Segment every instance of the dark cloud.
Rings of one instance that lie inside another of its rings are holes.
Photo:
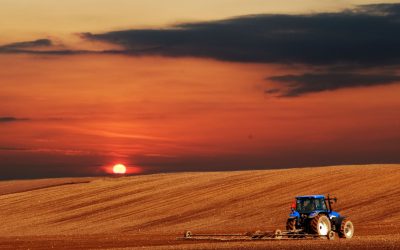
[[[86,33],[82,36],[92,40],[104,41],[121,45],[126,49],[125,53],[142,54],[152,54],[170,56],[184,56],[207,57],[223,60],[245,62],[320,64],[342,63],[368,65],[391,65],[400,63],[400,50],[398,44],[400,44],[400,4],[382,4],[378,5],[365,5],[352,10],[347,10],[336,13],[324,13],[305,15],[260,15],[246,16],[217,21],[180,24],[168,29],[137,29],[116,31],[99,34]]]
[[[265,90],[265,93],[268,94],[276,94],[281,92],[281,89],[277,88],[273,88]]]
[[[365,5],[335,13],[324,13],[296,15],[274,15],[270,14],[243,16],[225,20],[180,24],[164,29],[137,29],[114,31],[100,34],[84,33],[80,36],[85,39],[103,41],[120,45],[125,49],[119,50],[93,51],[85,50],[35,50],[35,47],[49,47],[53,45],[51,40],[43,39],[14,43],[0,46],[0,53],[22,53],[60,55],[67,55],[92,53],[143,55],[188,56],[213,58],[222,60],[246,62],[283,63],[295,63],[317,65],[345,64],[369,66],[386,65],[396,65],[400,63],[400,50],[398,46],[400,42],[400,4],[376,4]]]
[[[288,75],[274,76],[267,79],[286,85],[279,91],[275,88],[270,90],[266,90],[266,93],[271,94],[280,93],[281,96],[286,97],[294,97],[309,93],[333,90],[355,87],[363,87],[387,84],[400,83],[400,76],[389,74],[368,74],[346,73],[306,73],[299,75]]]
[[[24,121],[28,121],[31,120],[27,118],[23,118],[9,117],[0,117],[0,123],[6,123],[15,122]]]
[[[18,42],[4,45],[0,46],[0,52],[17,52],[21,50],[34,48],[39,47],[48,47],[53,45],[51,40],[47,39],[37,39],[39,40],[30,41]]]
[[[370,4],[368,5],[362,5],[357,7],[357,10],[360,12],[373,13],[377,15],[388,15],[395,16],[395,15],[399,16],[400,12],[400,4]]]
[[[68,55],[91,54],[117,54],[124,53],[124,51],[112,50],[97,51],[85,50],[75,50],[66,48],[65,50],[62,45],[60,50],[60,46],[55,46],[51,40],[47,39],[38,39],[33,41],[26,41],[13,43],[0,46],[0,53],[17,54],[25,54],[48,55]],[[39,51],[38,48],[42,48]]]
[[[265,90],[265,94],[279,94],[285,97],[293,97],[309,93],[346,88],[371,86],[398,83],[400,79],[396,74],[385,72],[381,68],[398,67],[400,60],[400,4],[376,4],[365,5],[335,13],[324,13],[305,15],[252,15],[217,21],[180,24],[168,29],[142,29],[124,30],[98,34],[87,33],[82,36],[88,39],[103,41],[118,44],[125,48],[125,54],[143,55],[188,56],[214,58],[219,60],[287,64],[305,64],[312,67],[317,66],[325,68],[323,73],[307,73],[300,75],[287,75],[270,77],[269,79],[282,84],[280,86]],[[361,74],[367,69],[375,68],[378,74]]]
[[[122,50],[107,50],[101,51],[56,49],[48,39],[16,43],[0,46],[0,53],[22,53],[44,55],[110,54],[135,55],[158,55],[176,57],[198,57],[229,61],[242,62],[274,63],[287,65],[304,64],[312,68],[319,67],[324,69],[325,73],[308,73],[301,75],[274,76],[268,79],[284,84],[273,89],[265,90],[266,95],[282,93],[282,96],[297,96],[308,93],[352,87],[372,86],[398,82],[398,75],[385,72],[390,68],[395,69],[399,67],[400,59],[400,4],[374,4],[359,6],[355,8],[333,13],[301,14],[293,15],[276,15],[270,14],[243,16],[224,20],[180,24],[164,29],[137,29],[114,31],[100,34],[86,33],[80,35],[84,39],[113,43],[121,46]],[[366,69],[374,69],[377,75],[361,74]],[[37,46],[48,46],[51,50],[36,50]]]

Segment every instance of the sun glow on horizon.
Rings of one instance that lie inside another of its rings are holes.
[[[121,164],[117,164],[113,166],[113,173],[116,174],[124,174],[126,173],[126,169],[125,165]]]

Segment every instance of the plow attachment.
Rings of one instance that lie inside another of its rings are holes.
[[[257,231],[253,233],[252,232],[241,234],[195,234],[190,231],[186,231],[183,237],[178,237],[178,239],[189,240],[203,240],[226,241],[245,241],[250,240],[248,241],[255,240],[289,240],[322,239],[326,239],[333,240],[335,237],[335,233],[332,231],[329,232],[328,235],[321,235],[305,233],[304,231],[300,230],[286,231],[282,231],[278,229],[276,231],[270,232]]]

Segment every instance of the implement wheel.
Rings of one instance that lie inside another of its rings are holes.
[[[354,231],[354,226],[352,222],[348,219],[347,218],[342,221],[339,233],[340,238],[344,238],[349,239],[353,237]]]
[[[323,214],[319,214],[311,220],[310,224],[310,228],[311,232],[317,234],[321,236],[327,236],[328,234],[331,230],[331,224],[329,218],[325,215]]]
[[[331,240],[335,240],[335,235],[336,235],[334,231],[329,231],[328,235],[327,236],[328,239]]]
[[[287,221],[286,226],[286,230],[290,231],[294,231],[296,228],[296,219],[289,218]]]
[[[274,238],[277,239],[282,239],[282,234],[281,230],[277,229],[274,231]]]
[[[192,234],[192,232],[190,231],[185,231],[184,236],[186,238],[191,238]]]

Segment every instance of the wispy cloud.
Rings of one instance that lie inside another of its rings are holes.
[[[56,45],[49,39],[37,39],[39,40],[18,42],[2,45],[0,45],[0,54],[22,54],[45,55],[52,55],[57,56],[70,55],[93,54],[127,54],[126,50],[81,50],[71,49],[65,46],[60,44]]]
[[[278,94],[283,97],[294,97],[309,93],[341,89],[343,88],[366,87],[371,86],[391,84],[396,83],[400,83],[400,76],[389,74],[369,74],[347,73],[331,73],[307,73],[299,75],[285,75],[269,77],[268,79],[284,85],[283,88],[266,89],[267,94]]]
[[[24,49],[28,49],[40,47],[49,47],[53,45],[51,40],[47,39],[37,39],[39,40],[27,41],[12,43],[0,46],[0,52],[13,52]]]
[[[64,125],[59,128],[61,128],[70,131],[76,132],[81,134],[92,135],[101,137],[114,138],[139,139],[137,140],[156,140],[165,141],[169,140],[168,138],[156,136],[141,134],[128,133],[103,130],[78,127],[68,126],[64,126]]]
[[[17,147],[0,146],[0,151],[28,151],[31,149],[27,148]]]
[[[30,121],[30,119],[28,118],[20,118],[9,116],[5,116],[7,117],[0,117],[0,123],[8,123],[17,122],[26,121]]]

